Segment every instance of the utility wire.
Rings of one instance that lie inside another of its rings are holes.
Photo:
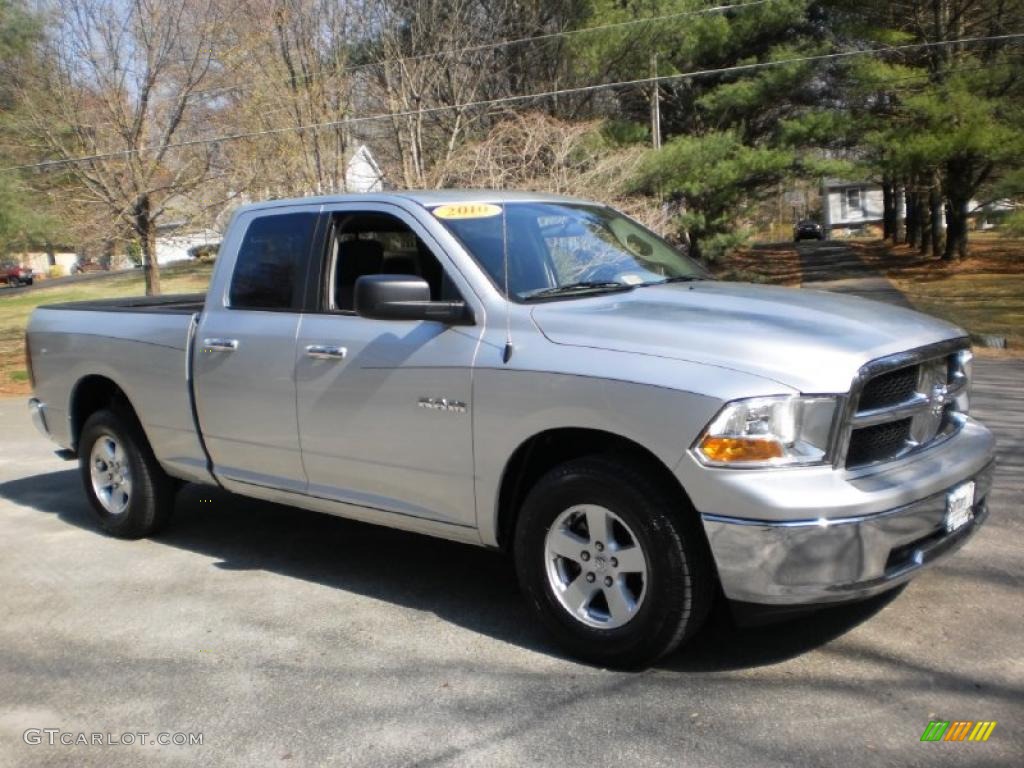
[[[753,71],[785,65],[838,60],[861,56],[885,54],[945,46],[1024,39],[1024,32],[999,35],[970,37],[951,40],[906,44],[882,48],[864,49],[759,62],[666,75],[559,89],[456,104],[386,113],[294,126],[288,126],[173,142],[163,146],[144,147],[8,167],[0,170],[4,172],[42,168],[125,157],[149,151],[179,149],[195,146],[248,139],[291,132],[314,131],[329,128],[417,115],[425,115],[454,110],[498,105],[579,93],[587,93],[653,83],[672,82],[709,76]]]
[[[460,48],[443,49],[431,52],[341,67],[327,75],[339,75],[379,67],[452,55],[458,56],[463,54],[481,50],[497,49],[526,43],[629,27],[693,16],[711,14],[763,5],[778,0],[752,0],[741,3],[725,4],[690,10],[572,30],[567,30],[473,45]],[[290,84],[294,78],[270,80],[255,80],[242,84],[236,84],[192,91],[188,100],[222,93],[247,91],[264,84]],[[313,82],[319,75],[309,74],[296,78],[304,83]],[[125,71],[136,76],[144,74],[126,66]],[[290,107],[283,107],[275,111],[287,111]],[[98,124],[107,126],[110,122],[102,122]]]
[[[334,74],[341,74],[394,64],[398,64],[448,56],[460,56],[466,53],[497,49],[534,42],[573,36],[674,20],[687,17],[717,13],[763,5],[779,0],[750,0],[746,2],[718,5],[699,9],[695,9],[571,30],[567,30],[473,45],[457,48],[443,49],[424,53],[341,67]],[[255,87],[256,83],[245,83],[194,91],[193,95],[199,96],[231,91],[242,91]],[[291,82],[291,78],[275,81],[283,84]],[[310,75],[301,79],[312,79],[316,76]]]

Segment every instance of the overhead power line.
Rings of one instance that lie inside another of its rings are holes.
[[[144,147],[8,167],[0,170],[4,172],[52,167],[70,164],[120,158],[163,148],[168,150],[247,139],[292,132],[313,131],[336,127],[417,115],[427,115],[447,111],[499,105],[580,93],[587,93],[657,83],[672,82],[709,76],[746,72],[792,64],[810,63],[947,46],[1018,40],[1024,39],[1024,32],[999,35],[969,37],[952,40],[905,44],[881,48],[863,49],[758,62],[665,75],[558,89],[455,104],[371,115],[309,124],[288,126],[172,142],[163,147],[157,146]]]

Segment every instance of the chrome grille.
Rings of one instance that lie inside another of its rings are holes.
[[[853,430],[851,434],[847,456],[847,467],[853,467],[886,459],[899,453],[906,444],[910,436],[912,418],[906,418],[898,421],[880,424]]]
[[[894,405],[904,402],[912,396],[917,390],[919,371],[919,366],[908,366],[903,368],[879,375],[867,382],[860,396],[859,403],[859,410],[867,410]]]
[[[959,429],[968,410],[969,356],[965,340],[957,340],[874,361],[862,369],[851,390],[845,419],[837,438],[836,465],[852,469],[895,459],[925,448]]]

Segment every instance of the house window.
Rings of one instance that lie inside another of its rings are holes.
[[[862,199],[861,195],[862,191],[859,187],[846,188],[844,199],[845,206],[844,217],[859,217],[862,213]]]

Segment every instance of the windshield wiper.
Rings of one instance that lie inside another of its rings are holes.
[[[672,283],[679,283],[699,281],[705,281],[710,278],[694,275],[686,275],[684,276],[676,276],[667,278],[661,281],[659,281],[644,283],[644,285],[662,285]]]
[[[590,292],[606,292],[631,290],[636,286],[612,281],[581,281],[563,285],[539,289],[527,293],[520,297],[526,300],[540,298],[544,298]]]

